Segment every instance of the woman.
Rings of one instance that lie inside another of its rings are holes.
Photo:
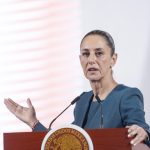
[[[119,84],[114,80],[113,75],[112,69],[115,64],[117,60],[117,55],[115,52],[115,47],[114,42],[111,36],[107,32],[98,30],[94,30],[86,34],[83,38],[80,45],[80,60],[83,70],[85,77],[89,80],[92,90],[91,92],[86,92],[80,96],[80,100],[76,104],[74,115],[75,119],[73,123],[83,128],[109,128],[128,127],[128,137],[135,137],[131,140],[131,144],[135,145],[144,140],[149,145],[150,128],[145,122],[143,106],[143,97],[140,91],[136,88],[131,88],[121,84]],[[10,99],[5,99],[5,103],[7,107],[14,115],[27,124],[35,131],[41,131],[47,129],[40,123],[36,117],[36,114],[31,102],[30,99],[27,100],[28,108],[23,107],[19,105]]]

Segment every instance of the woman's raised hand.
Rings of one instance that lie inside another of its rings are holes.
[[[28,107],[24,107],[18,104],[11,99],[9,97],[8,99],[4,99],[4,102],[6,106],[9,110],[11,112],[18,118],[22,121],[26,123],[27,124],[32,128],[37,121],[38,121],[36,117],[36,113],[34,108],[29,98],[27,100]]]

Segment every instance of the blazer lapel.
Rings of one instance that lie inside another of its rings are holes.
[[[76,118],[76,123],[75,124],[81,127],[82,127],[83,123],[83,122],[85,118],[86,113],[91,99],[93,95],[93,92],[91,91],[87,93],[82,96],[78,103],[76,107],[78,107],[78,110]]]

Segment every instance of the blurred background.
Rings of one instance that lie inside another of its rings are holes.
[[[146,120],[150,125],[150,94],[149,90],[150,86],[150,67],[148,67],[150,63],[150,9],[150,1],[148,0],[94,0],[21,0],[1,0],[0,3],[0,119],[0,149],[3,149],[3,132],[14,132],[31,131],[31,129],[25,124],[20,121],[8,111],[3,102],[5,97],[6,98],[10,97],[18,103],[27,107],[26,100],[29,97],[35,107],[39,120],[47,127],[53,118],[58,114],[77,96],[82,92],[90,90],[89,82],[84,78],[79,61],[79,49],[80,41],[84,34],[92,30],[97,29],[104,30],[110,33],[114,39],[116,46],[116,51],[118,54],[118,61],[113,70],[115,79],[119,82],[133,87],[137,87],[142,91],[144,98],[146,116]],[[70,124],[73,120],[73,110],[74,106],[73,106],[68,110],[54,123],[52,127],[56,127],[65,124]]]

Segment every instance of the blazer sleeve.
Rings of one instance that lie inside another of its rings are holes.
[[[144,129],[148,133],[149,139],[144,142],[149,146],[150,146],[150,128],[148,124],[146,123],[145,118],[144,105],[143,100],[143,96],[139,89],[135,88],[129,88],[124,92],[122,97],[121,100],[120,107],[120,111],[122,119],[124,126],[131,125],[135,124],[138,125]]]
[[[39,122],[35,125],[35,126],[33,130],[33,132],[43,131],[47,131],[47,128],[44,126]]]

